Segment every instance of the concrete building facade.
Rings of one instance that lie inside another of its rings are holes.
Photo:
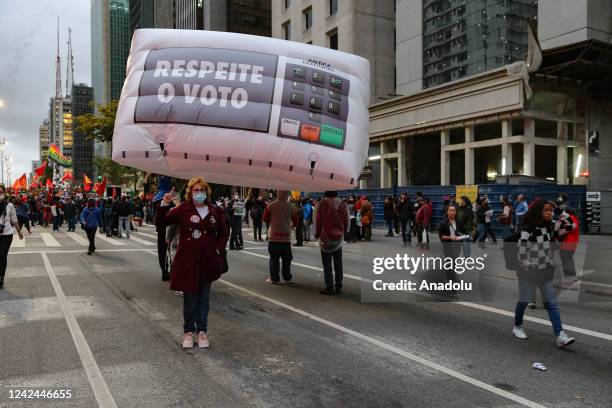
[[[394,46],[395,20],[394,0],[365,1],[351,0],[295,0],[291,1],[281,0],[272,0],[272,37],[307,43],[340,50],[361,56],[369,60],[371,68],[371,93],[370,102],[374,103],[395,94],[395,50]]]
[[[271,36],[271,0],[175,0],[176,13],[175,27],[181,29],[187,29],[221,31],[267,36]]]
[[[130,37],[136,29],[143,28],[165,28],[172,29],[175,25],[175,15],[174,6],[175,0],[129,0],[130,32]]]
[[[84,173],[90,177],[94,177],[94,167],[93,163],[94,151],[94,141],[86,139],[85,135],[75,129],[78,125],[76,119],[72,124],[74,142],[72,159],[73,161],[73,174],[76,180],[82,180]],[[74,118],[87,113],[93,113],[93,108],[92,103],[94,99],[94,89],[84,84],[78,84],[72,86],[72,111]]]
[[[57,145],[64,156],[71,158],[73,151],[72,107],[72,101],[71,97],[50,97],[49,120],[49,143]]]
[[[49,119],[44,119],[42,123],[39,128],[39,162],[41,162],[47,158],[50,142],[49,123],[50,125]]]

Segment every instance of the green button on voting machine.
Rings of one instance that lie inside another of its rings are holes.
[[[343,145],[344,137],[344,131],[343,129],[327,125],[323,125],[321,129],[320,138],[320,142],[324,144],[341,147]]]

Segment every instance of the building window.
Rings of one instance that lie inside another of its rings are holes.
[[[291,24],[289,19],[287,22],[286,22],[282,25],[283,29],[283,38],[286,40],[290,40],[291,38]]]
[[[338,50],[338,34],[337,29],[334,29],[334,30],[328,33],[328,45],[330,49]]]
[[[286,9],[290,7],[291,5],[291,0],[283,0],[284,8]]]
[[[312,11],[312,7],[308,7],[307,9],[303,10],[303,14],[304,28],[305,31],[309,30],[312,26],[312,17],[313,19]]]
[[[332,16],[336,14],[338,9],[338,0],[328,0],[329,2],[329,15]]]

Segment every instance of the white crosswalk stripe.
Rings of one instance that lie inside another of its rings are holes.
[[[88,239],[84,238],[79,234],[75,231],[76,232],[66,232],[65,234],[79,244],[83,246],[87,246],[90,244],[89,243]]]
[[[157,244],[146,240],[141,239],[136,237],[132,234],[129,239],[140,244],[150,246],[155,245]]]
[[[138,231],[132,232],[136,234],[137,234],[150,238],[157,239],[157,236],[153,234],[150,234]]]
[[[107,237],[103,234],[98,234],[97,236],[96,234],[96,239],[99,239],[103,241],[111,244],[117,246],[123,246],[127,245],[126,243],[118,240]]]
[[[41,232],[40,235],[43,241],[47,247],[61,247],[61,245],[55,238],[51,233],[45,233]]]
[[[14,235],[13,240],[11,244],[11,248],[24,248],[26,245],[26,237],[24,234],[24,239],[20,240],[18,236],[19,235]]]

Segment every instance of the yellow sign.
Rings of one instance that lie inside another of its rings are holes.
[[[458,202],[461,196],[466,196],[470,199],[471,203],[474,203],[478,195],[478,185],[457,185],[456,188],[455,200]]]
[[[300,191],[291,191],[291,196],[293,200],[299,200],[301,195]]]

